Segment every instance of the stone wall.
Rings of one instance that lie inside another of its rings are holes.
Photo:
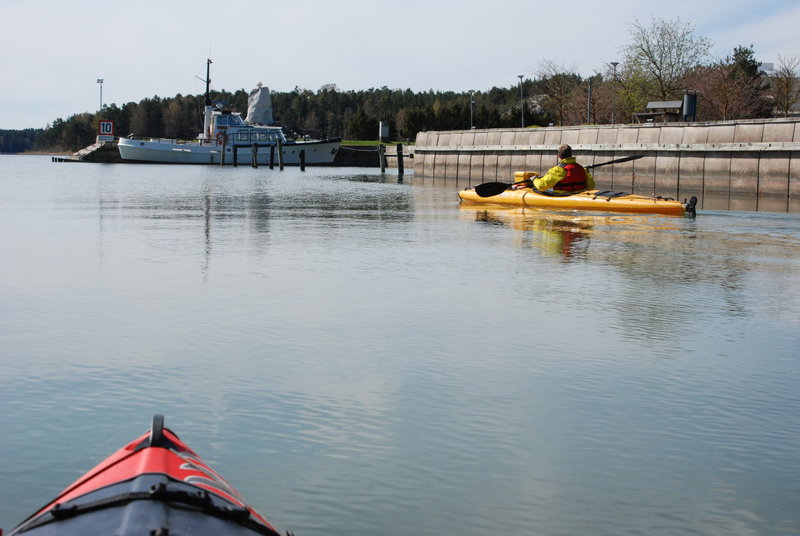
[[[513,172],[522,169],[542,172],[556,164],[555,152],[562,143],[570,144],[582,165],[590,165],[630,155],[645,155],[641,159],[621,164],[598,167],[593,171],[599,187],[633,192],[677,197],[688,195],[729,200],[727,208],[751,209],[762,200],[779,208],[784,203],[789,211],[800,203],[800,119],[776,119],[705,123],[668,123],[628,125],[476,130],[418,133],[414,150],[414,173],[423,177],[454,179],[460,186],[492,181],[513,182]],[[729,201],[743,199],[741,206]]]

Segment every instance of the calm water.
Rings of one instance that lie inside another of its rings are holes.
[[[350,170],[284,170],[51,163],[48,157],[0,156],[0,428],[0,526],[8,530],[86,470],[145,430],[156,412],[275,524],[299,535],[587,535],[751,535],[800,534],[800,215],[702,211],[696,219],[459,208],[453,184]]]

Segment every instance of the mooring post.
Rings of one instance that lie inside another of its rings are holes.
[[[398,144],[396,147],[397,153],[396,155],[397,157],[398,174],[401,178],[404,174],[403,149],[403,144]]]
[[[225,164],[225,152],[227,143],[227,133],[223,132],[221,149],[220,156],[220,166],[224,166]]]
[[[233,149],[233,167],[238,167],[238,146],[234,146]]]
[[[270,145],[269,170],[270,169],[274,169],[274,167],[275,145]]]
[[[284,167],[284,159],[282,147],[282,142],[280,138],[279,139],[278,137],[277,142],[278,162],[280,171],[283,171]]]
[[[300,169],[301,171],[305,171],[305,149],[302,149],[299,154],[300,164]]]
[[[252,157],[251,166],[254,168],[258,168],[258,147],[257,143],[253,143],[252,146]]]
[[[385,173],[386,164],[385,155],[385,149],[383,145],[384,144],[379,144],[378,147],[378,151],[380,167],[381,173]]]

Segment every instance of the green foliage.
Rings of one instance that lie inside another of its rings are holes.
[[[38,137],[34,148],[58,151],[75,151],[89,144],[94,140],[97,130],[97,119],[95,114],[83,113],[72,116],[66,121],[58,119]]]
[[[739,76],[758,80],[762,79],[760,69],[761,63],[755,59],[753,45],[747,47],[740,45],[734,49],[732,57],[726,58],[726,61],[733,64],[734,70],[734,76]]]
[[[34,146],[38,137],[41,136],[42,129],[25,129],[23,130],[0,130],[0,153],[18,153],[31,150]]]
[[[634,70],[636,71],[626,73],[621,82],[617,103],[622,113],[622,117],[627,118],[627,121],[632,121],[634,113],[644,110],[647,103],[651,100],[655,90],[653,85],[646,75],[642,71]]]
[[[346,127],[345,136],[350,139],[363,140],[374,138],[378,130],[378,122],[374,120],[370,120],[363,110],[359,110],[355,113],[350,115],[346,121]]]
[[[637,20],[631,25],[632,35],[632,42],[624,48],[624,71],[629,77],[625,85],[635,91],[647,93],[654,100],[669,100],[679,97],[685,88],[685,77],[690,70],[700,65],[707,57],[711,44],[707,38],[696,35],[692,24],[684,22],[679,19],[667,20],[653,16],[649,26],[645,26]]]

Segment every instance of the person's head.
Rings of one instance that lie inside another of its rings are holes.
[[[568,158],[572,156],[572,149],[570,145],[564,144],[559,147],[557,154],[559,159],[561,159]]]

